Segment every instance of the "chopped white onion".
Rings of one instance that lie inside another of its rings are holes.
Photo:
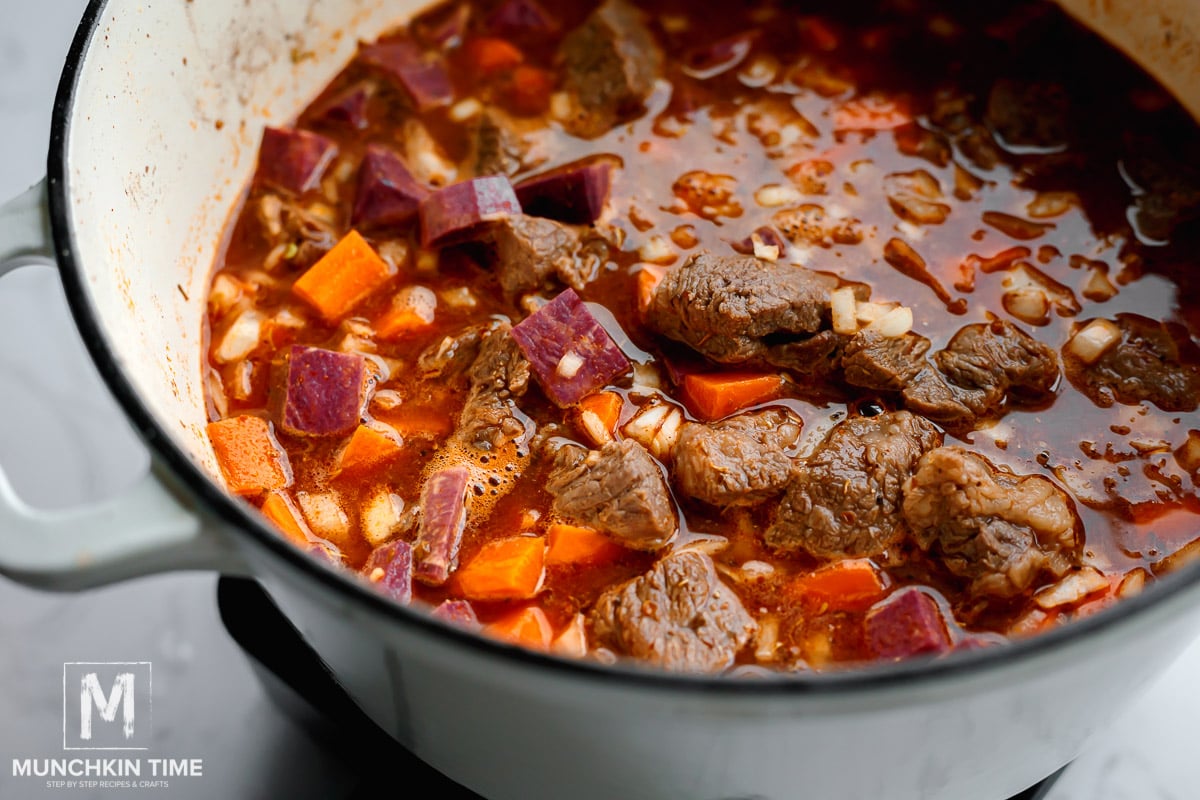
[[[1112,282],[1104,269],[1093,268],[1082,290],[1083,297],[1094,302],[1104,302],[1110,300],[1118,294],[1118,289]]]
[[[1050,300],[1044,291],[1038,288],[1026,287],[1006,291],[1002,297],[1002,305],[1008,313],[1020,320],[1031,325],[1043,325],[1047,323],[1050,307]]]
[[[350,531],[350,522],[342,506],[340,497],[333,492],[315,494],[303,492],[297,492],[296,499],[311,529],[319,536],[340,545],[346,542]]]
[[[221,364],[230,363],[246,358],[258,345],[262,337],[263,316],[255,310],[247,310],[238,316],[226,332],[214,353],[214,359]]]
[[[613,440],[612,435],[599,416],[594,411],[586,410],[580,413],[580,425],[594,446],[601,447]]]
[[[561,377],[567,380],[573,379],[584,365],[585,362],[583,358],[573,351],[569,351],[560,359],[555,372]]]
[[[779,641],[779,621],[774,615],[767,615],[760,618],[758,622],[758,628],[755,645],[755,658],[761,662],[770,662],[776,659]]]
[[[484,109],[482,104],[477,98],[467,98],[455,104],[448,113],[449,118],[455,122],[462,123],[467,121],[479,115]]]
[[[755,194],[755,201],[764,208],[778,208],[800,203],[804,198],[799,191],[792,187],[779,184],[768,184],[758,189]]]
[[[1120,341],[1121,333],[1116,324],[1106,319],[1099,319],[1090,323],[1068,341],[1067,348],[1084,363],[1089,365],[1094,363],[1100,358],[1112,347]]]
[[[1147,574],[1145,570],[1141,568],[1137,568],[1125,576],[1118,588],[1116,593],[1119,598],[1126,598],[1135,596],[1141,593],[1144,588],[1147,578]]]
[[[669,264],[675,261],[678,255],[670,239],[660,235],[654,235],[639,249],[639,255],[642,260],[656,264]]]
[[[661,459],[668,457],[676,444],[683,421],[683,416],[676,406],[665,403],[652,403],[639,412],[624,428],[625,435],[645,446],[652,454]]]
[[[773,262],[778,260],[781,254],[779,245],[769,245],[765,243],[759,234],[755,233],[751,238],[755,256],[760,259]]]
[[[385,489],[380,489],[373,494],[361,508],[360,519],[364,536],[374,548],[389,542],[400,528],[404,509],[404,501],[398,496]]]
[[[899,338],[912,330],[913,322],[913,313],[908,307],[900,306],[888,312],[870,324],[867,329],[888,338]]]
[[[858,331],[857,302],[853,287],[842,287],[833,291],[831,296],[832,326],[835,333],[843,335],[852,335]]]
[[[436,294],[427,287],[419,286],[410,286],[397,291],[392,306],[397,310],[409,310],[426,324],[431,324],[435,318],[438,299]]]
[[[1056,584],[1040,591],[1033,597],[1039,607],[1048,610],[1080,602],[1088,596],[1109,586],[1107,578],[1093,567],[1086,567],[1068,575]]]
[[[470,310],[477,307],[478,301],[475,296],[469,288],[464,286],[453,289],[443,290],[440,294],[442,301],[448,306],[458,309]]]
[[[874,322],[898,307],[896,303],[882,303],[866,301],[856,303],[856,317],[859,323],[869,324]]]

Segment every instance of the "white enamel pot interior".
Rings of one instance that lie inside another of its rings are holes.
[[[431,764],[492,800],[511,798],[786,798],[932,800],[1001,800],[1064,765],[1192,639],[1197,627],[1197,570],[1178,573],[1114,609],[1037,638],[932,662],[914,662],[853,672],[750,680],[675,676],[550,659],[458,632],[391,603],[285,545],[244,505],[223,493],[205,436],[201,330],[209,275],[225,226],[252,171],[263,126],[290,120],[350,58],[359,39],[370,39],[403,20],[418,4],[385,0],[281,0],[130,3],[96,0],[87,12],[65,70],[52,133],[48,183],[0,211],[0,274],[16,265],[53,259],[60,267],[78,327],[106,381],[152,452],[155,470],[132,494],[98,507],[47,517],[23,508],[0,479],[0,570],[17,579],[51,588],[77,588],[162,569],[204,567],[255,574],[368,716]]]

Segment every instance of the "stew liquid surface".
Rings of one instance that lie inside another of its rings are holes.
[[[1190,558],[1200,521],[1199,307],[1188,284],[1200,251],[1200,140],[1195,124],[1153,81],[1047,3],[978,8],[920,0],[825,4],[672,2],[473,1],[435,7],[361,52],[290,128],[267,132],[257,173],[216,267],[208,309],[210,434],[229,487],[263,510],[290,540],[403,602],[428,605],[438,617],[529,648],[608,661],[625,657],[673,670],[819,669],[1004,643],[1101,610]]]

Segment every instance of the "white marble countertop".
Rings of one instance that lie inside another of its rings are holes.
[[[0,582],[0,798],[53,796],[30,781],[14,782],[9,765],[12,757],[56,757],[61,747],[63,661],[154,661],[156,728],[158,750],[174,755],[205,758],[204,779],[176,782],[158,796],[177,798],[339,797],[353,789],[348,768],[320,750],[272,707],[218,620],[212,575],[175,575],[144,580],[82,595],[54,597]],[[51,270],[27,268],[0,281],[0,461],[20,494],[35,507],[67,506],[102,498],[133,482],[147,458],[90,367]],[[1200,726],[1200,640],[1110,730],[1098,736],[1049,795],[1050,800],[1186,800],[1200,796],[1193,759]],[[82,0],[35,3],[0,1],[0,200],[17,194],[43,176],[52,101],[69,41],[85,4]]]

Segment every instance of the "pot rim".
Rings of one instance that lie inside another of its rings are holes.
[[[793,697],[859,694],[910,688],[934,682],[982,675],[1027,662],[1103,632],[1110,632],[1144,617],[1148,611],[1200,584],[1200,564],[1156,580],[1140,595],[1124,599],[1101,612],[1029,638],[1008,641],[1004,645],[954,652],[939,658],[915,658],[899,662],[870,664],[825,672],[779,673],[768,676],[743,677],[670,673],[629,664],[607,665],[552,656],[513,646],[438,621],[425,612],[393,602],[349,574],[328,568],[276,535],[252,509],[220,488],[169,436],[123,373],[94,308],[75,255],[76,242],[70,214],[68,148],[76,90],[82,67],[109,0],[90,0],[70,47],[54,102],[48,159],[48,192],[52,241],[68,304],[79,332],[100,375],[156,461],[167,466],[193,498],[239,536],[244,535],[300,573],[379,616],[478,655],[578,679],[592,679],[614,685],[720,695]]]

